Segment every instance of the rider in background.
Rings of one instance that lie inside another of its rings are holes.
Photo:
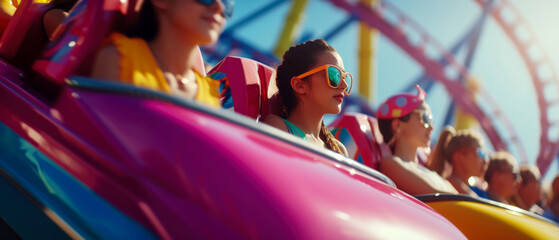
[[[539,169],[534,165],[524,165],[520,167],[520,173],[521,181],[518,188],[518,194],[514,198],[514,204],[519,207],[528,211],[536,213],[542,215],[544,210],[536,204],[541,200],[542,194],[540,179],[541,181],[541,175]]]
[[[412,195],[439,193],[457,193],[456,189],[445,179],[435,172],[430,170],[419,164],[417,153],[418,148],[422,147],[425,148],[430,146],[431,133],[433,129],[432,114],[429,106],[425,101],[426,94],[417,84],[418,95],[414,95],[406,93],[396,95],[389,98],[380,105],[377,111],[376,115],[378,119],[379,127],[384,139],[392,151],[393,155],[385,157],[380,161],[380,171],[394,181],[398,188]]]
[[[480,134],[472,130],[460,130],[456,131],[453,127],[447,126],[441,132],[437,143],[426,164],[428,168],[436,172],[447,179],[459,193],[477,197],[479,196],[470,188],[468,181],[471,177],[483,177],[486,167],[487,155],[483,150],[483,140]],[[450,172],[445,171],[449,168]]]
[[[557,223],[559,223],[559,173],[554,179],[552,182],[551,187],[550,198],[548,204],[543,215],[543,216],[556,222]]]
[[[328,45],[323,39],[309,41],[293,46],[283,55],[283,59],[276,72],[276,83],[279,93],[284,105],[282,116],[270,115],[264,118],[263,122],[299,137],[311,143],[331,150],[347,156],[347,150],[343,144],[334,138],[323,122],[323,114],[338,114],[341,110],[341,105],[345,96],[349,95],[353,80],[351,75],[345,71],[342,59],[335,49]]]
[[[218,89],[219,82],[208,77],[194,68],[199,56],[199,46],[215,43],[223,29],[227,18],[231,16],[233,4],[232,0],[145,0],[140,11],[138,22],[124,34],[115,32],[108,37],[107,43],[100,51],[97,56],[93,67],[92,76],[99,79],[117,80],[138,86],[164,92],[187,99],[193,99],[201,103],[216,107],[220,106]]]
[[[510,198],[517,194],[520,177],[516,160],[510,153],[503,151],[499,151],[490,155],[490,160],[485,176],[485,180],[488,184],[487,191],[487,198],[496,201],[508,204],[513,204]]]

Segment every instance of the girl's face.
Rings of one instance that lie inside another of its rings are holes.
[[[198,45],[202,45],[211,44],[216,42],[225,25],[226,21],[224,14],[224,6],[221,0],[217,0],[212,4],[208,6],[200,3],[196,0],[151,0],[155,2],[162,1],[167,2],[163,7],[164,14],[160,18],[167,27],[171,29],[171,32],[176,32],[184,37],[186,41]]]
[[[326,69],[306,77],[308,89],[306,96],[304,96],[311,105],[314,106],[322,112],[326,114],[338,114],[341,110],[341,106],[345,96],[348,95],[344,92],[348,87],[348,83],[346,82],[351,80],[342,81],[337,88],[333,88],[327,83],[328,79],[326,76],[328,70]],[[343,73],[346,73],[342,59],[337,52],[326,51],[320,55],[316,64],[311,70],[322,66],[326,64],[336,65]]]
[[[492,178],[492,184],[499,188],[505,198],[507,198],[517,193],[519,182],[519,176],[518,171],[515,166],[509,165],[508,166],[504,166],[496,171]]]
[[[406,122],[400,121],[400,134],[399,138],[405,138],[409,141],[414,145],[418,147],[430,147],[431,132],[433,131],[433,126],[427,123],[426,119],[431,118],[432,120],[432,114],[429,105],[425,101],[410,114],[410,119]]]
[[[519,184],[519,193],[521,193],[526,200],[530,202],[536,202],[540,200],[541,198],[541,186],[538,180],[534,179],[533,179],[524,185]]]
[[[469,176],[473,176],[482,177],[485,172],[487,166],[486,162],[482,148],[478,142],[475,148],[471,147],[472,148],[466,148],[459,150],[463,160],[458,163],[461,166],[456,166],[462,168],[466,170],[466,172]]]

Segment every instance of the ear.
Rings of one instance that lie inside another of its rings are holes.
[[[291,86],[294,91],[300,94],[304,94],[307,92],[308,86],[306,82],[296,77],[292,77],[291,80]]]
[[[396,134],[397,131],[401,131],[400,130],[401,121],[398,119],[394,119],[391,123],[391,127],[394,134]]]
[[[151,2],[156,9],[153,10],[162,9],[168,9],[168,5],[169,1],[167,0],[143,0],[146,1],[151,1]]]

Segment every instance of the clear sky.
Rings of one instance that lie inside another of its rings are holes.
[[[527,70],[512,43],[493,19],[486,22],[472,66],[471,71],[481,82],[511,122],[527,152],[530,164],[534,162],[539,150],[539,141],[540,129],[538,108],[533,86]],[[472,0],[392,0],[388,1],[416,21],[430,34],[448,48],[458,40],[481,14],[480,7]],[[377,42],[377,61],[375,72],[377,79],[377,87],[371,104],[375,106],[381,101],[398,92],[423,73],[422,68],[388,39],[380,35]],[[510,0],[520,11],[524,18],[528,21],[553,64],[555,71],[559,71],[559,29],[555,26],[559,21],[559,1],[551,0],[536,0],[530,1]],[[291,3],[286,2],[251,23],[235,30],[234,35],[265,51],[271,52],[277,41]],[[300,36],[307,36],[311,38],[322,38],[339,23],[347,18],[348,14],[333,6],[328,1],[310,0],[302,23],[299,29]],[[342,55],[346,70],[352,73],[358,80],[357,65],[358,39],[357,24],[351,24],[328,42]],[[442,126],[450,97],[441,85],[436,85],[429,94],[428,101],[432,108],[437,125],[433,136],[437,135]],[[237,0],[235,4],[235,13],[227,25],[233,25],[241,19],[273,1],[271,0],[250,1],[246,0]],[[546,179],[552,178],[557,172],[558,165],[552,165]],[[549,113],[553,119],[559,120],[559,109],[553,109]],[[502,126],[496,126],[504,136],[508,133],[502,131]],[[559,93],[552,90],[550,94],[556,97]],[[552,134],[557,137],[558,127]]]

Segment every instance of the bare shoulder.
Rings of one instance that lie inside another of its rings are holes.
[[[346,148],[338,139],[334,139],[337,145],[340,149],[342,152],[344,156],[349,157],[348,154],[348,152]]]
[[[115,46],[109,43],[100,50],[95,58],[93,66],[91,75],[93,78],[105,80],[113,80],[115,81],[119,79],[119,66],[120,56]]]
[[[288,131],[287,127],[285,123],[281,117],[273,114],[269,114],[269,115],[265,117],[260,121],[266,124],[274,127],[284,131]]]
[[[408,168],[410,167],[407,165],[409,164],[405,164],[403,160],[402,161],[399,157],[392,155],[388,155],[390,156],[385,156],[381,159],[380,163],[380,167],[381,171],[382,172],[388,175],[396,176],[404,173],[408,174],[414,170]]]
[[[398,165],[402,165],[402,161],[399,157],[392,155],[387,155],[389,156],[384,156],[381,160],[380,165],[381,163],[381,166],[387,165],[388,166],[392,165],[393,166]]]

